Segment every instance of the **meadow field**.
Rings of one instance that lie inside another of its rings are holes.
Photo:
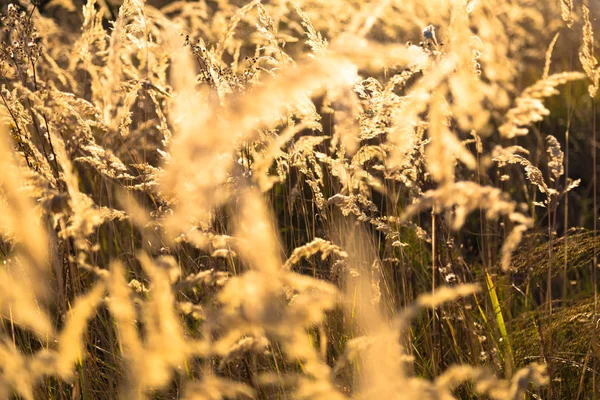
[[[438,399],[600,399],[600,299],[598,295],[598,117],[600,0],[2,0],[0,10],[0,399]]]

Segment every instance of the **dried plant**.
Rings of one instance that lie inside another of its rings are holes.
[[[595,286],[596,241],[595,228],[595,173],[590,181],[587,150],[598,146],[585,135],[596,103],[582,96],[582,79],[590,78],[589,95],[596,96],[600,72],[594,52],[594,9],[577,10],[571,0],[535,4],[529,0],[335,1],[243,1],[88,0],[79,2],[14,0],[0,8],[0,233],[0,398],[160,398],[441,399],[489,397],[495,399],[558,398],[597,391],[597,327],[593,325]],[[565,49],[577,42],[581,73]],[[584,320],[586,341],[568,338]],[[572,27],[580,20],[584,31],[561,30]],[[563,286],[561,303],[552,289]],[[567,230],[577,220],[582,230]],[[564,211],[564,227],[556,222]]]

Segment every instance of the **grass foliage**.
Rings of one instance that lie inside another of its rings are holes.
[[[600,9],[594,1],[464,0],[313,1],[17,0],[1,5],[0,64],[0,398],[37,399],[219,399],[224,398],[293,399],[567,399],[600,399],[600,354],[597,280],[598,236],[596,106],[600,69],[595,53]]]

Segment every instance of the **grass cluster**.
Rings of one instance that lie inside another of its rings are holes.
[[[281,399],[600,399],[600,315],[598,293],[598,238],[596,103],[600,74],[595,36],[600,10],[595,1],[477,0],[272,0],[123,0],[20,0],[1,5],[0,30],[0,398],[31,399],[211,399],[234,398]]]

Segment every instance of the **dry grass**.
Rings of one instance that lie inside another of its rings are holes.
[[[0,398],[98,398],[449,399],[597,398],[600,394],[597,290],[596,183],[595,100],[600,78],[594,36],[599,10],[568,0],[551,2],[488,0],[375,1],[192,1],[132,0],[22,1],[3,6],[0,39],[0,170]]]

